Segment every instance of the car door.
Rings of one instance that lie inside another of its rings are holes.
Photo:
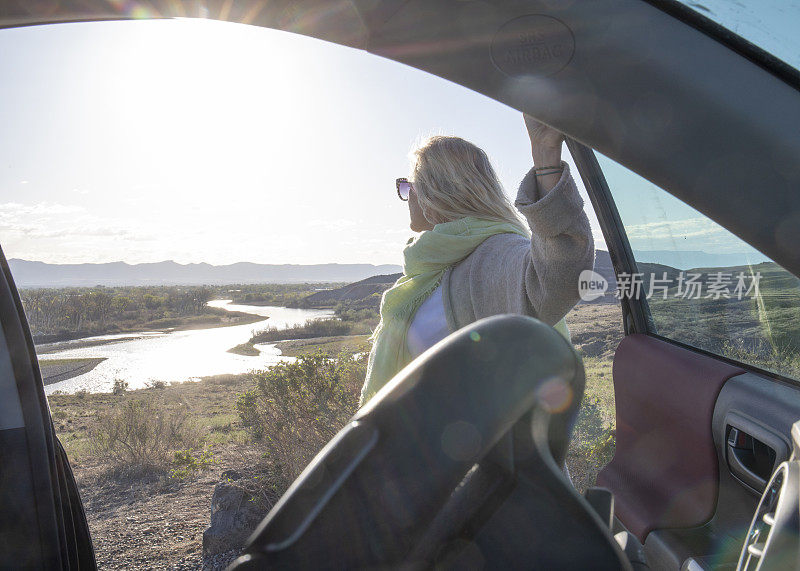
[[[0,507],[0,568],[61,569],[95,569],[95,562],[86,519],[75,482],[64,451],[55,435],[27,322],[4,255],[0,249]]]
[[[736,563],[758,500],[774,470],[791,455],[791,425],[800,418],[800,331],[796,325],[800,303],[800,279],[684,203],[610,159],[572,142],[573,154],[598,212],[614,262],[627,335],[614,353],[613,373],[616,410],[616,453],[598,476],[598,484],[614,491],[618,527],[629,530],[643,542],[651,568],[676,569],[692,561],[702,569]]]
[[[736,563],[765,481],[790,451],[790,427],[800,416],[797,374],[791,365],[797,339],[782,328],[796,317],[800,199],[797,193],[800,115],[797,70],[703,15],[676,1],[559,2],[505,2],[482,8],[450,6],[452,27],[437,26],[436,6],[406,2],[370,40],[370,51],[417,66],[468,86],[532,114],[606,155],[599,161],[587,148],[573,142],[571,148],[603,229],[619,283],[625,284],[622,304],[626,335],[615,354],[613,373],[617,414],[615,457],[597,481],[615,492],[618,522],[644,542],[651,568],[710,568]],[[698,303],[647,298],[646,291],[667,277],[674,281],[666,293],[675,297],[681,272],[697,274],[704,290]],[[761,263],[772,292],[740,300],[724,296],[724,281],[741,272],[748,288]],[[652,243],[662,233],[661,256],[638,256],[627,236]],[[689,259],[687,242],[714,257]],[[640,221],[628,213],[645,207],[657,215]],[[632,189],[621,215],[616,205],[627,184]],[[715,254],[751,254],[752,261]],[[653,196],[636,195],[644,187]]]

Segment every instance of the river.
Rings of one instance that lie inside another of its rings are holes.
[[[129,389],[143,388],[156,381],[170,383],[197,380],[201,377],[220,374],[239,374],[255,369],[262,369],[291,358],[282,356],[274,344],[254,345],[262,353],[257,356],[246,356],[228,353],[228,349],[248,341],[254,333],[270,326],[281,328],[333,315],[331,310],[295,309],[271,306],[234,305],[228,300],[212,300],[209,305],[263,316],[268,319],[243,325],[163,333],[153,332],[142,333],[140,338],[87,347],[62,350],[42,355],[43,360],[87,358],[106,358],[89,372],[45,387],[47,395],[57,391],[72,393],[82,390],[93,392],[110,392],[116,379],[126,380]],[[113,335],[80,339],[81,342],[114,338]]]

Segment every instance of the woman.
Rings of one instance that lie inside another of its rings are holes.
[[[580,272],[593,267],[594,243],[583,203],[565,162],[561,161],[562,134],[525,115],[525,122],[531,141],[534,166],[522,180],[514,206],[508,201],[485,152],[468,141],[455,137],[432,136],[415,150],[411,182],[398,178],[397,189],[401,199],[408,200],[411,229],[421,233],[404,248],[404,274],[383,296],[380,309],[381,321],[374,333],[366,379],[360,398],[363,405],[407,363],[444,337],[478,319],[498,314],[515,313],[537,317],[569,336],[563,318],[578,300],[578,279]]]

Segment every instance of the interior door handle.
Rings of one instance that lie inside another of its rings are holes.
[[[731,425],[727,440],[727,459],[729,468],[734,475],[742,481],[757,491],[762,492],[766,485],[766,479],[757,473],[750,467],[754,465],[753,437],[741,430]]]
[[[758,491],[763,491],[766,481],[744,465],[742,458],[741,459],[742,450],[734,448],[728,443],[728,462],[731,472],[744,482],[753,488]]]

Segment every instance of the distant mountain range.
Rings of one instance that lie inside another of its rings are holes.
[[[394,274],[402,270],[398,265],[349,264],[281,265],[244,262],[226,265],[213,265],[205,263],[181,264],[171,261],[137,264],[118,262],[91,264],[55,264],[11,258],[9,264],[17,286],[23,288],[48,287],[76,287],[136,285],[211,285],[241,283],[343,282],[352,283],[377,274]],[[736,253],[711,253],[700,251],[679,251],[655,250],[634,252],[637,262],[667,266],[676,269],[687,269],[746,265],[767,261],[766,257],[758,254]],[[608,252],[597,249],[595,265],[598,272],[612,278],[613,273]]]
[[[742,266],[770,261],[765,255],[756,252],[750,253],[743,252],[739,253],[710,253],[702,251],[688,251],[654,250],[649,251],[635,250],[634,255],[637,261],[643,263],[654,263],[684,270],[699,268],[735,266]]]
[[[16,286],[22,288],[90,287],[97,285],[111,286],[176,285],[209,285],[243,283],[349,282],[353,282],[378,274],[390,274],[402,271],[399,265],[350,264],[285,265],[260,264],[245,262],[218,266],[205,263],[181,264],[171,261],[137,264],[118,262],[94,264],[54,264],[10,258],[9,264]]]

